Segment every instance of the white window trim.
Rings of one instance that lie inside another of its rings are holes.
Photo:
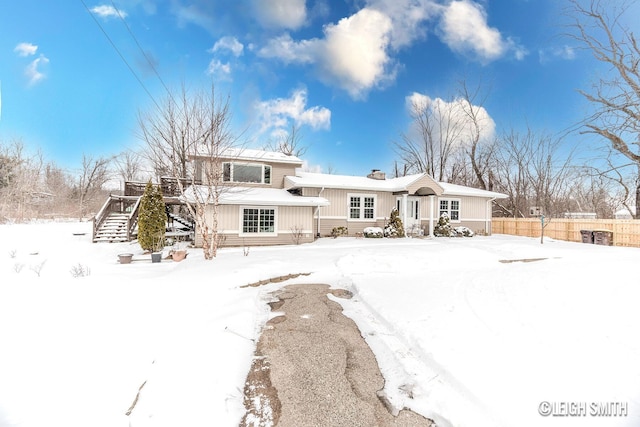
[[[234,161],[222,161],[223,175],[224,173],[224,164],[230,164],[230,180],[225,182],[223,176],[223,182],[228,183],[238,184],[257,185],[272,185],[273,181],[273,168],[271,165],[260,163],[249,163]],[[234,180],[234,164],[245,166],[252,166],[261,167],[261,182],[243,182]],[[265,183],[265,170],[267,167],[271,170],[269,183]]]
[[[440,208],[440,202],[443,201],[447,201],[449,202],[448,206],[447,213],[449,216],[451,224],[452,223],[459,223],[462,221],[461,216],[461,209],[462,205],[461,200],[460,198],[438,198],[436,208],[437,218],[439,218],[441,209]],[[457,220],[453,220],[450,215],[451,209],[451,201],[457,201],[458,203],[458,218]]]
[[[239,231],[238,235],[241,237],[278,237],[278,206],[255,206],[243,205],[239,207]],[[243,225],[244,219],[244,209],[270,209],[274,210],[274,232],[263,232],[247,233],[243,231],[244,229]]]
[[[346,208],[347,210],[346,214],[348,222],[376,222],[377,218],[377,195],[374,193],[348,193],[346,200],[347,204]],[[352,197],[357,197],[361,198],[361,206],[359,207],[361,215],[361,218],[351,218],[350,212],[351,208],[351,204],[350,202]],[[364,218],[364,197],[373,198],[373,218]]]

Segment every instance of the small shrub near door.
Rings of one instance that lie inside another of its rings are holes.
[[[394,208],[391,212],[390,217],[386,225],[385,224],[384,235],[386,237],[404,237],[405,233],[402,221],[399,215],[398,210]]]
[[[437,237],[452,237],[452,228],[450,224],[450,220],[448,214],[442,214],[434,228],[434,235]]]
[[[344,236],[348,235],[348,231],[347,227],[339,226],[341,227],[334,227],[331,232],[331,236],[334,238],[336,238],[340,236]]]

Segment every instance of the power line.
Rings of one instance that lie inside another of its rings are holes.
[[[153,96],[133,69],[129,63],[117,47],[106,31],[100,23],[93,13],[88,7],[84,0],[80,0],[84,6],[95,22],[101,30],[111,45],[136,79],[141,86],[149,96],[152,100],[158,109],[160,109],[160,107]]]
[[[156,67],[150,59],[142,47],[122,14],[115,4],[113,0],[110,1],[117,14],[136,44],[138,48],[153,71],[170,97],[173,99],[171,92],[158,72]]]

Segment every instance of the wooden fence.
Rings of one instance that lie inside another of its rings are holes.
[[[613,238],[613,245],[617,246],[640,247],[640,220],[602,219],[578,219],[548,218],[544,220],[547,225],[544,230],[545,237],[574,242],[582,242],[582,235],[581,230],[604,230],[612,232]],[[492,233],[532,237],[541,237],[541,222],[539,218],[494,218],[492,220]]]

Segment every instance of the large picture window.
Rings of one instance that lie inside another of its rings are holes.
[[[441,199],[440,202],[439,215],[447,214],[451,221],[460,221],[460,201],[453,199]]]
[[[349,219],[354,220],[375,220],[375,196],[359,195],[349,195],[348,199],[349,205]]]
[[[227,162],[223,164],[223,181],[227,182],[246,183],[250,183],[271,184],[271,165],[253,164],[248,164]]]
[[[276,208],[242,208],[242,234],[273,234],[277,231],[275,227],[276,221]]]

